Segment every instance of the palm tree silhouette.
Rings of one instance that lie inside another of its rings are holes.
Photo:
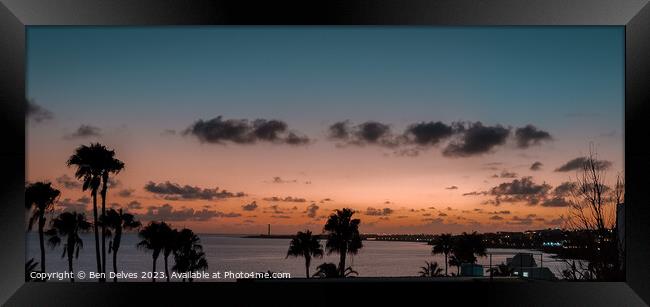
[[[353,275],[358,275],[358,272],[354,271],[351,267],[347,267],[342,274],[334,263],[323,263],[317,267],[317,271],[314,273],[313,277],[324,278],[334,278],[347,277]]]
[[[345,269],[346,256],[348,253],[354,255],[363,247],[358,228],[360,223],[360,219],[352,219],[352,215],[356,212],[348,208],[340,210],[337,209],[334,213],[330,215],[324,227],[324,231],[328,234],[326,245],[328,254],[335,253],[339,253],[340,257],[339,268],[339,276],[345,276]]]
[[[66,241],[63,246],[62,258],[67,255],[68,261],[68,268],[71,275],[71,282],[74,282],[73,265],[73,257],[78,258],[80,249],[83,248],[83,242],[79,235],[79,233],[90,229],[91,225],[86,219],[84,213],[70,212],[63,212],[56,217],[51,223],[51,228],[48,232],[49,238],[48,243],[53,248],[61,244],[62,240],[62,237],[66,237]]]
[[[452,254],[449,258],[449,265],[457,267],[457,271],[456,276],[459,276],[460,274],[460,268],[462,264],[462,261],[454,254]]]
[[[322,258],[323,254],[323,250],[318,238],[312,235],[311,231],[307,230],[304,232],[298,231],[296,235],[291,241],[290,244],[286,258],[290,256],[297,257],[305,257],[306,278],[310,278],[310,265],[312,257],[317,257]]]
[[[169,225],[164,222],[157,222],[153,221],[139,231],[139,235],[142,241],[137,244],[137,247],[148,250],[152,251],[153,268],[152,269],[152,281],[155,282],[156,272],[156,261],[159,256],[165,245],[165,241],[168,235],[167,233],[172,231]]]
[[[25,281],[28,282],[34,280],[32,277],[31,273],[34,272],[38,272],[34,270],[38,265],[38,263],[37,261],[36,263],[34,258],[30,258],[25,264]]]
[[[462,234],[455,237],[453,241],[452,254],[450,258],[449,264],[458,268],[458,273],[460,276],[460,268],[464,263],[475,264],[477,260],[477,256],[481,257],[486,256],[487,251],[482,236],[476,232],[469,233],[463,232]]]
[[[137,228],[141,226],[141,222],[136,220],[132,214],[124,213],[122,209],[117,210],[111,209],[99,219],[102,225],[110,229],[106,231],[107,236],[112,238],[109,242],[109,253],[112,252],[113,270],[116,275],[113,282],[117,282],[117,253],[120,247],[122,234],[123,230],[128,230]]]
[[[99,229],[98,231],[99,222],[97,204],[97,192],[100,186],[106,148],[102,145],[98,143],[94,143],[89,146],[83,145],[76,148],[72,156],[67,160],[67,167],[76,166],[75,177],[83,181],[82,191],[90,190],[93,203],[93,220],[95,243],[97,272],[102,272],[102,258],[100,253],[99,240]],[[100,281],[104,281],[104,278],[100,278]]]
[[[106,198],[109,181],[109,176],[111,173],[116,174],[120,172],[124,167],[124,163],[121,161],[115,158],[115,150],[110,150],[103,146],[98,149],[98,153],[101,157],[99,160],[99,167],[101,171],[102,187],[100,192],[101,200],[101,208],[102,216],[106,214]],[[106,226],[102,224],[102,272],[106,274],[106,244],[105,240],[107,236],[106,230]]]
[[[441,276],[442,270],[442,268],[439,268],[439,266],[437,262],[431,262],[425,261],[425,266],[421,267],[419,274],[422,277],[434,277]]]
[[[439,254],[443,254],[445,258],[445,275],[448,275],[448,255],[452,252],[453,248],[453,236],[450,234],[441,234],[436,236],[432,242],[433,245],[432,252],[433,255]]]
[[[208,263],[202,248],[199,237],[189,229],[185,228],[178,232],[176,243],[176,248],[174,252],[174,257],[175,263],[171,270],[181,273],[194,272],[200,270],[204,270],[208,268]],[[192,283],[193,279],[190,275],[187,280]],[[183,282],[186,280],[183,277]]]
[[[45,213],[50,210],[51,210],[54,203],[61,194],[59,190],[51,187],[51,183],[35,182],[37,183],[30,184],[26,186],[25,195],[25,204],[27,209],[32,209],[32,214],[29,220],[28,226],[28,230],[32,229],[34,223],[38,218],[38,228],[40,252],[41,261],[40,262],[41,272],[45,272],[45,258],[44,235],[44,227],[46,222]]]
[[[167,228],[162,228],[162,236],[164,237],[163,246],[163,252],[164,266],[167,283],[170,281],[170,277],[168,265],[168,258],[173,252],[177,250],[178,246],[177,238],[179,233],[177,229],[172,229],[169,227],[165,227]]]
[[[454,240],[453,252],[457,259],[462,263],[469,263],[474,264],[477,260],[477,255],[482,257],[486,255],[486,248],[483,242],[483,237],[476,232],[468,233],[464,232],[460,235]]]

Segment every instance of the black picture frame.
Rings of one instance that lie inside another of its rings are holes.
[[[312,1],[140,0],[58,0],[2,0],[0,8],[0,125],[4,131],[0,155],[0,240],[1,244],[0,301],[10,306],[134,305],[140,303],[151,305],[190,305],[203,301],[211,305],[221,305],[224,299],[235,300],[235,305],[333,305],[351,305],[355,300],[366,303],[398,299],[402,305],[418,300],[430,303],[439,302],[438,295],[458,302],[505,306],[644,306],[650,301],[650,204],[643,189],[649,185],[650,151],[645,143],[650,133],[647,119],[650,101],[650,7],[647,0],[489,0],[346,0]],[[25,27],[37,25],[94,25],[101,26],[124,25],[137,26],[160,25],[476,25],[503,26],[534,25],[612,25],[625,27],[625,160],[626,204],[625,208],[626,282],[590,282],[474,283],[395,281],[390,282],[354,281],[305,283],[290,282],[236,283],[105,283],[24,283],[25,240],[24,209],[25,157]],[[314,292],[315,299],[295,302],[288,299]],[[356,295],[342,300],[339,295],[346,293]]]

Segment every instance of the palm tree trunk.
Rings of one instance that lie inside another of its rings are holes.
[[[106,241],[105,243],[106,237],[106,227],[107,226],[102,223],[102,245],[101,249],[102,253],[102,273],[106,274]],[[107,184],[107,178],[105,178],[101,192],[102,203],[102,207],[101,209],[102,213],[102,217],[105,217],[106,214],[105,209],[106,198]]]
[[[97,199],[97,191],[93,189],[92,193],[93,205],[94,228],[95,245],[96,253],[97,273],[102,272],[101,269],[102,268],[101,263],[101,259],[99,243],[99,235],[98,222]],[[99,281],[102,282],[104,278],[100,278]]]
[[[74,282],[73,265],[73,258],[72,253],[69,253],[68,256],[68,261],[69,271],[71,275],[70,278],[71,282]]]
[[[40,263],[41,268],[41,272],[45,273],[45,258],[44,239],[44,234],[43,230],[45,222],[45,219],[43,215],[45,213],[41,212],[39,219],[39,241],[40,249],[41,265]]]
[[[445,258],[445,276],[448,276],[448,254],[446,253],[444,254]]]
[[[156,264],[156,260],[158,260],[154,257],[152,257],[153,261],[152,276],[152,282],[153,282],[157,281],[155,280]]]
[[[340,251],[340,256],[339,271],[340,277],[344,277],[345,267],[346,257],[347,249],[345,245]]]
[[[170,280],[170,278],[168,268],[168,256],[165,256],[164,259],[165,273],[166,277],[166,281],[169,282]]]
[[[117,261],[116,259],[117,251],[114,247],[113,249],[113,270],[115,274],[114,278],[114,282],[117,282],[117,267],[116,263]]]
[[[309,273],[310,265],[310,259],[311,261],[310,257],[305,257],[306,274],[306,278],[310,279],[310,271]]]

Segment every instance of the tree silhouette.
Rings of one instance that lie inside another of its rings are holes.
[[[462,264],[462,261],[454,254],[452,254],[449,258],[449,265],[457,267],[457,271],[456,276],[459,276],[460,274],[460,268]],[[453,276],[453,273],[452,274]]]
[[[328,254],[337,253],[340,255],[339,270],[339,276],[345,276],[345,269],[346,256],[348,253],[354,255],[363,247],[359,232],[360,219],[352,219],[352,215],[356,212],[348,208],[345,208],[341,210],[337,209],[334,213],[330,215],[324,227],[324,230],[327,234],[327,239],[326,246]]]
[[[32,272],[39,272],[34,270],[38,265],[38,263],[37,261],[36,263],[34,258],[30,258],[25,264],[25,281],[27,282],[32,281],[34,280],[31,275]]]
[[[141,222],[136,220],[132,214],[124,213],[122,209],[117,210],[110,209],[100,218],[102,226],[104,226],[110,229],[106,231],[107,236],[111,237],[109,244],[109,253],[112,253],[113,270],[116,275],[113,280],[117,283],[117,253],[120,247],[123,230],[128,230],[137,228],[141,226]]]
[[[51,187],[51,183],[35,182],[37,183],[30,184],[26,186],[25,197],[25,204],[27,209],[32,209],[32,214],[28,223],[28,230],[31,230],[36,220],[38,220],[38,230],[39,238],[40,256],[41,260],[40,262],[41,272],[45,272],[45,258],[44,235],[44,227],[46,222],[45,213],[52,209],[54,203],[60,195],[60,191]]]
[[[166,281],[168,282],[170,281],[170,277],[168,263],[168,258],[173,252],[177,250],[178,246],[177,238],[179,233],[177,229],[171,229],[171,227],[162,228],[162,236],[164,237],[163,242],[163,256],[165,273],[166,277]]]
[[[100,252],[99,239],[97,197],[97,192],[100,186],[103,169],[103,164],[106,148],[102,145],[98,143],[94,143],[89,146],[83,145],[76,148],[72,156],[68,159],[67,164],[68,167],[76,166],[75,177],[83,181],[82,190],[85,191],[89,190],[93,201],[93,220],[96,256],[97,272],[102,272],[102,258]],[[104,278],[100,278],[100,281],[104,281]]]
[[[63,248],[62,258],[67,255],[68,261],[68,268],[71,275],[71,282],[74,282],[73,265],[73,257],[78,258],[80,249],[83,248],[83,242],[79,235],[79,233],[90,229],[91,223],[87,222],[83,213],[71,212],[63,212],[56,217],[51,223],[51,228],[48,232],[49,238],[48,243],[53,248],[61,244],[62,240],[62,236],[66,238]]]
[[[612,186],[607,184],[607,167],[598,158],[592,144],[588,156],[584,157],[570,191],[568,215],[565,219],[566,226],[584,235],[584,240],[577,240],[571,244],[581,246],[571,251],[572,255],[577,255],[587,263],[579,262],[577,266],[571,264],[568,259],[564,260],[568,267],[573,272],[570,276],[583,280],[620,281],[624,280],[625,275],[624,264],[625,266],[624,238],[618,238],[616,209],[619,204],[624,204],[625,184],[621,174],[617,174],[616,179]]]
[[[208,268],[208,263],[202,248],[199,237],[190,229],[184,228],[178,234],[176,242],[176,248],[174,252],[174,257],[175,263],[171,270],[181,273],[189,272],[190,273],[200,270],[204,270]],[[187,281],[192,282],[194,278],[190,275]],[[182,281],[186,281],[184,277]]]
[[[101,200],[101,208],[102,216],[106,214],[106,198],[109,182],[109,177],[111,173],[116,174],[120,172],[124,167],[124,163],[121,161],[115,158],[115,150],[110,150],[101,145],[101,149],[98,149],[98,154],[102,155],[99,160],[100,164],[99,166],[101,171],[102,187],[100,192]],[[107,236],[106,230],[106,226],[102,224],[102,272],[106,274],[106,244],[105,240]]]
[[[306,277],[310,279],[310,265],[312,257],[322,258],[323,254],[323,250],[318,238],[312,235],[311,231],[307,230],[304,232],[298,231],[295,237],[291,240],[289,248],[287,252],[286,259],[290,256],[295,257],[304,257],[305,261]]]
[[[439,266],[437,262],[431,262],[425,261],[425,266],[421,267],[421,269],[419,273],[419,276],[424,277],[434,277],[441,276],[442,270]]]
[[[483,242],[483,236],[476,232],[468,233],[464,232],[455,238],[452,251],[454,256],[461,263],[459,264],[466,263],[474,264],[477,260],[477,256],[481,257],[486,256],[486,248]]]
[[[153,221],[139,231],[139,236],[142,240],[137,245],[139,248],[152,251],[152,259],[153,263],[152,272],[152,281],[155,282],[156,264],[157,259],[165,246],[165,241],[167,238],[169,232],[171,232],[169,225],[164,222],[157,222]]]
[[[317,271],[314,273],[313,277],[324,278],[335,278],[348,277],[352,275],[358,275],[358,272],[354,271],[351,267],[347,267],[341,274],[341,272],[334,263],[323,263],[317,267]]]
[[[434,255],[439,254],[443,254],[445,258],[445,275],[448,275],[448,258],[449,254],[453,251],[453,244],[454,246],[453,237],[451,234],[440,234],[433,239],[432,244],[433,244],[432,253]]]

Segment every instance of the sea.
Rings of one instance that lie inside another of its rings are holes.
[[[286,257],[290,240],[274,238],[246,238],[242,235],[199,234],[208,263],[208,268],[202,276],[207,277],[194,279],[198,281],[233,282],[240,277],[248,277],[260,272],[282,273],[286,276],[302,278],[306,276],[304,258]],[[356,255],[348,256],[346,266],[350,265],[362,277],[401,277],[418,276],[426,261],[436,261],[444,270],[444,256],[431,254],[432,246],[422,242],[379,241],[365,240],[362,248]],[[130,273],[129,277],[121,278],[117,281],[150,281],[153,262],[151,251],[139,249],[136,245],[140,240],[136,233],[124,233],[117,257],[117,272]],[[537,264],[549,268],[558,278],[567,265],[563,262],[554,258],[552,254],[522,249],[497,249],[489,248],[487,253],[492,253],[492,257],[480,257],[478,263],[484,265],[505,263],[507,259],[518,253],[533,253]],[[77,274],[83,270],[85,279],[76,278],[76,281],[97,281],[89,276],[96,271],[96,263],[94,245],[94,235],[90,233],[81,234],[83,246],[78,255],[73,261],[73,271]],[[46,272],[68,272],[67,256],[62,258],[63,244],[53,248],[47,245],[46,235]],[[40,262],[40,254],[37,233],[29,232],[26,238],[27,242],[26,260],[33,258]],[[326,255],[321,258],[312,259],[309,273],[314,274],[318,265],[324,262],[338,263],[339,259],[338,254]],[[157,260],[156,272],[164,272],[164,261],[162,254]],[[106,272],[113,271],[112,256],[108,251],[108,242]],[[170,273],[174,262],[172,254],[169,258]],[[456,267],[449,266],[449,273],[456,272]],[[172,278],[172,281],[181,281],[181,278]],[[159,274],[160,281],[166,280]],[[70,281],[63,277],[61,281]],[[55,277],[50,281],[58,281]]]

